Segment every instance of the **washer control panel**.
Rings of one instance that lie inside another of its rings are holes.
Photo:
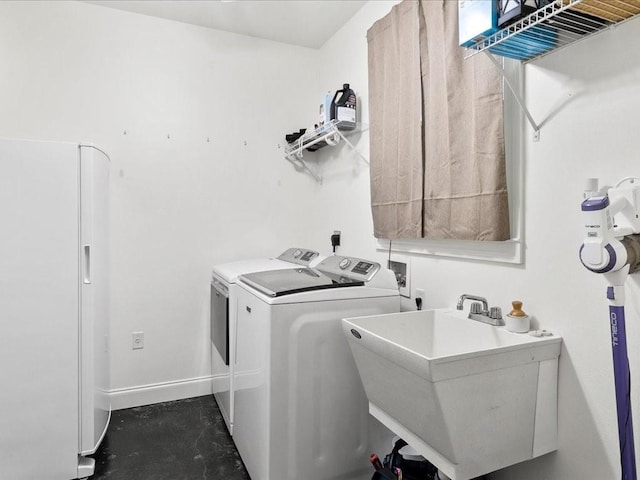
[[[371,280],[380,269],[381,267],[379,263],[355,257],[347,257],[334,255],[323,260],[316,268],[323,273],[335,276],[346,277],[353,279],[367,282]]]
[[[351,261],[349,258],[345,258],[339,262],[339,268],[343,270],[347,268],[351,265]]]
[[[297,248],[290,248],[277,257],[280,261],[281,260],[305,266],[308,266],[312,260],[319,256],[318,252],[305,249]]]
[[[360,261],[353,267],[352,272],[355,273],[362,275],[368,275],[373,269],[375,264],[371,262],[361,261]]]

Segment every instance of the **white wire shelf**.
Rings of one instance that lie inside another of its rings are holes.
[[[494,54],[527,62],[545,55],[591,35],[640,15],[640,0],[555,0],[548,5],[537,10],[521,20],[510,25],[468,47],[465,56],[469,58],[485,50]]]
[[[330,122],[321,126],[314,130],[306,133],[293,142],[286,145],[284,154],[285,158],[296,166],[305,170],[318,181],[322,183],[322,178],[308,164],[303,157],[305,151],[314,152],[326,146],[334,146],[343,141],[350,147],[357,156],[367,164],[369,164],[368,160],[361,154],[357,150],[347,137],[367,130],[367,124],[357,123],[355,129],[345,130],[340,130],[340,121],[336,120]]]

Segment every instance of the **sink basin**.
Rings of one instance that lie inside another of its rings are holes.
[[[369,412],[454,480],[467,480],[552,451],[557,448],[557,374],[561,340],[558,336],[540,337],[510,332],[503,328],[467,319],[463,311],[439,309],[343,319],[343,329],[352,351],[369,403]]]

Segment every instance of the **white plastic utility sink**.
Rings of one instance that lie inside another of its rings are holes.
[[[542,337],[513,333],[498,327],[467,319],[465,313],[455,310],[442,309],[343,319],[343,329],[349,343],[369,401],[369,412],[454,480],[467,480],[552,451],[557,448],[557,374],[561,340],[558,336]]]

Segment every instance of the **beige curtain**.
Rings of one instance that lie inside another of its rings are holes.
[[[464,50],[458,46],[457,2],[448,0],[405,0],[369,30],[369,92],[370,96],[372,207],[374,214],[374,234],[380,238],[416,238],[479,240],[505,240],[510,237],[503,131],[502,80],[496,69],[484,55],[477,55],[470,59],[464,59]],[[424,120],[424,129],[416,120],[415,108],[384,108],[389,89],[402,91],[413,100],[417,97]],[[408,45],[392,60],[378,50],[389,51],[389,35],[383,38],[379,31],[396,33],[400,38],[393,37],[396,45]],[[414,221],[417,179],[405,175],[420,175],[422,203],[420,209],[421,221]],[[406,210],[399,214],[398,205],[411,205],[411,221],[408,227],[404,225]],[[418,33],[419,69],[415,70],[415,29]],[[404,72],[404,76],[389,74],[388,70],[398,68]],[[388,121],[392,110],[398,118]],[[421,226],[421,232],[415,236],[416,226]],[[402,144],[410,136],[408,147]],[[417,84],[413,75],[417,75],[420,80]],[[390,76],[394,83],[386,83]]]
[[[418,4],[414,1],[406,1],[395,6],[388,15],[374,24],[368,32],[370,149],[372,214],[374,219],[374,235],[379,238],[418,238],[422,236],[423,165],[421,120],[422,108],[420,85],[420,57],[419,53]]]
[[[510,236],[504,146],[502,88],[501,76],[488,58],[480,54],[465,60],[464,51],[458,44],[458,3],[446,0],[420,1],[420,26],[421,64],[425,121],[424,135],[425,143],[424,212],[423,237],[429,238],[476,240],[507,240]]]

